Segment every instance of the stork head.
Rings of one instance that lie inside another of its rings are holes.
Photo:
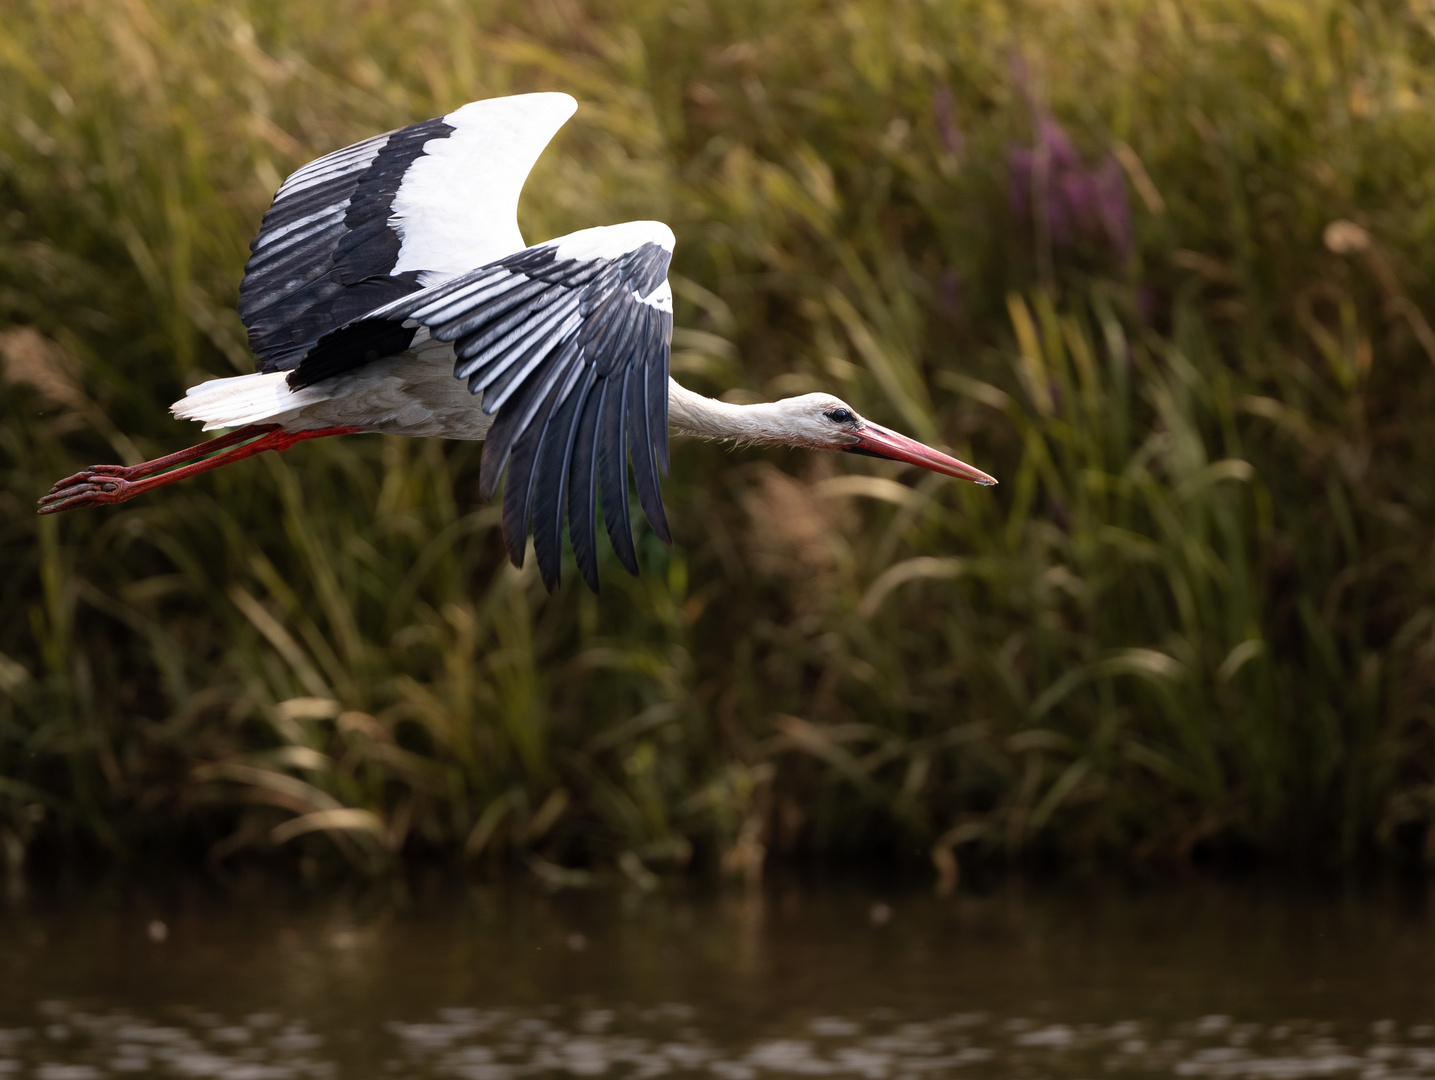
[[[815,393],[784,399],[776,403],[786,438],[780,440],[795,445],[842,451],[903,462],[943,474],[973,481],[984,486],[996,485],[997,481],[988,474],[923,444],[864,418],[845,402],[828,394]]]

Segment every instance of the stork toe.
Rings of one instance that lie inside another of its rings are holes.
[[[77,508],[121,502],[129,497],[130,482],[111,473],[87,470],[59,483],[38,502],[38,514],[49,514]]]
[[[86,469],[58,481],[49,489],[49,494],[56,494],[65,489],[89,482],[100,476],[108,476],[126,478],[130,470],[130,466],[116,465],[94,465]]]

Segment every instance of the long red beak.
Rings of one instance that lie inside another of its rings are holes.
[[[858,442],[849,449],[853,452],[908,463],[939,473],[972,481],[982,486],[992,486],[998,483],[995,478],[961,461],[941,453],[917,441],[869,421],[857,432]]]

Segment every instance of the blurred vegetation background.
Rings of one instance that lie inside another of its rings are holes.
[[[1435,282],[1435,6],[1427,0],[792,0],[308,0],[9,0],[0,27],[0,560],[0,848],[9,867],[150,858],[228,863],[280,853],[311,874],[342,864],[377,873],[403,859],[527,866],[556,886],[621,874],[640,886],[683,864],[756,877],[771,858],[860,858],[929,865],[948,888],[973,858],[1051,858],[1076,867],[1250,858],[1333,866],[1435,855],[1435,338],[1426,315]],[[748,401],[822,388],[999,476],[993,491],[847,457],[677,444],[666,493],[677,544],[645,543],[637,581],[608,559],[597,599],[568,573],[557,596],[503,561],[497,509],[476,500],[479,446],[369,436],[327,440],[232,467],[117,508],[37,519],[33,503],[53,480],[93,461],[139,461],[197,439],[166,407],[197,380],[251,370],[235,302],[249,238],[281,177],[318,154],[488,95],[562,88],[582,104],[531,176],[520,217],[530,240],[633,217],[666,219],[676,231],[674,375],[694,389]]]

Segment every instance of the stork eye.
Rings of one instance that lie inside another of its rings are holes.
[[[851,423],[856,419],[850,410],[843,408],[835,408],[825,412],[825,416],[835,423],[844,424]]]

